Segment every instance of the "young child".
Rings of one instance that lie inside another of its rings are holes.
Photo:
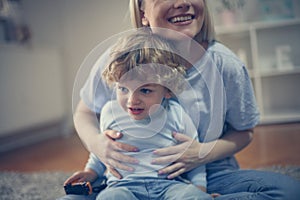
[[[162,38],[157,35],[151,33],[146,30],[136,32],[127,36],[116,43],[111,52],[109,65],[103,71],[102,76],[108,85],[115,88],[117,100],[113,100],[106,103],[101,112],[100,119],[100,128],[101,132],[108,129],[116,130],[122,133],[123,137],[119,140],[125,143],[136,146],[140,152],[122,152],[140,161],[130,167],[135,170],[129,172],[125,170],[118,169],[118,172],[122,175],[122,179],[118,179],[108,172],[107,177],[107,181],[108,187],[97,195],[97,199],[170,199],[211,199],[212,197],[206,193],[206,176],[205,167],[201,166],[185,174],[181,177],[173,180],[167,179],[166,175],[160,175],[156,172],[167,165],[155,165],[151,163],[154,149],[175,145],[176,143],[172,136],[173,132],[189,133],[189,136],[197,140],[197,130],[192,121],[179,104],[171,98],[177,97],[184,88],[185,84],[183,61],[174,52],[171,45]],[[92,182],[104,175],[105,167],[95,155],[91,153],[87,164],[84,171],[77,172],[68,179],[65,184],[81,181],[87,181]]]

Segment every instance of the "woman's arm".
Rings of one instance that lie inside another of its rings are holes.
[[[238,152],[248,145],[251,142],[253,134],[253,129],[249,130],[241,131],[230,131],[223,135],[220,139],[204,144],[199,143],[198,141],[194,141],[191,143],[192,139],[185,135],[177,133],[173,137],[181,143],[175,146],[159,149],[154,152],[157,155],[162,157],[153,160],[153,164],[162,164],[171,162],[174,158],[179,157],[176,162],[163,169],[159,170],[159,174],[169,174],[167,177],[171,179],[200,165],[205,164],[231,156]],[[200,151],[202,145],[206,146],[211,150],[205,153],[205,156],[202,155]]]
[[[134,170],[130,167],[120,163],[121,162],[136,163],[136,160],[119,152],[120,150],[127,151],[137,151],[136,147],[115,141],[115,139],[122,137],[121,133],[111,130],[107,130],[103,132],[105,134],[100,134],[99,123],[95,113],[90,110],[84,103],[83,101],[80,101],[77,107],[76,111],[74,115],[74,122],[76,130],[79,136],[87,149],[98,157],[115,176],[121,178],[120,175],[112,168],[117,168],[129,171]]]

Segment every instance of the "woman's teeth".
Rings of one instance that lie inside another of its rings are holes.
[[[192,19],[192,16],[183,16],[179,17],[175,17],[170,19],[170,22],[174,23],[187,21]]]

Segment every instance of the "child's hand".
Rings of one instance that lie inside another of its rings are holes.
[[[88,169],[89,170],[75,172],[74,174],[67,179],[64,183],[64,185],[71,184],[71,183],[86,182],[92,182],[96,180],[98,176],[97,173],[92,170]]]

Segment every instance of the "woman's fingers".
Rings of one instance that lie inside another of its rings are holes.
[[[183,143],[181,142],[186,142],[194,139],[192,139],[192,138],[184,134],[180,133],[178,133],[174,132],[173,134],[173,138],[177,140],[177,141]]]
[[[122,134],[116,131],[112,130],[108,130],[104,131],[100,139],[102,142],[101,154],[98,156],[102,162],[109,166],[113,168],[117,168],[129,171],[135,170],[130,167],[125,164],[127,163],[138,163],[138,160],[123,153],[121,152],[128,151],[137,151],[137,148],[133,146],[118,142],[115,139],[122,137]]]
[[[156,156],[160,156],[152,160],[152,163],[155,164],[168,164],[173,162],[177,160],[183,155],[187,148],[191,143],[192,142],[188,142],[184,143],[169,147],[158,149],[153,152]]]
[[[178,144],[178,145],[167,147],[159,149],[156,149],[153,153],[158,156],[166,156],[174,154],[178,154],[178,153],[182,152],[183,148],[184,150],[185,145],[183,144]]]
[[[188,136],[185,135],[180,133],[173,133],[173,136],[180,144],[174,146],[158,149],[155,150],[154,153],[155,154],[159,156],[165,156],[173,154],[177,154],[181,152],[182,153],[185,148],[194,141],[193,140],[193,139]]]
[[[127,144],[119,142],[114,141],[116,142],[114,142],[115,146],[119,149],[117,150],[121,150],[129,152],[138,152],[138,148],[134,146]]]
[[[137,164],[138,162],[138,160],[134,158],[124,154],[120,152],[115,150],[116,151],[111,151],[109,157],[110,155],[110,159],[108,159],[108,163],[107,164],[112,168],[117,168],[123,170],[130,171],[134,171],[134,168],[130,167],[131,166],[126,165],[126,163]],[[117,150],[119,150],[118,147]]]
[[[114,144],[116,148],[117,147],[119,150],[123,150],[129,152],[137,152],[138,150],[138,148],[131,145],[125,144],[126,143],[116,142],[115,140]],[[122,133],[121,133],[117,131],[111,130],[107,130],[103,132],[105,135],[114,141],[114,140],[119,139],[123,136]]]
[[[122,133],[118,132],[119,131],[109,130],[105,130],[103,133],[110,138],[116,140],[114,139],[118,139],[122,137]]]
[[[176,161],[179,158],[181,154],[175,154],[173,155],[169,155],[161,157],[156,158],[152,160],[151,164],[162,165],[169,164]]]
[[[184,173],[188,171],[184,168],[180,168],[180,169],[168,175],[168,179],[172,179],[179,176]]]
[[[120,173],[114,168],[109,166],[107,166],[107,170],[114,176],[119,179],[123,178],[122,177]]]
[[[121,152],[117,151],[113,151],[110,156],[114,159],[112,160],[120,161],[118,162],[130,163],[134,164],[138,163],[138,160],[130,156],[126,155]]]
[[[184,164],[180,162],[176,163],[173,163],[173,164],[166,167],[162,169],[160,169],[158,173],[161,174],[169,174],[168,178],[172,178],[177,177],[173,175],[177,174],[176,175],[178,176],[179,175],[182,173],[184,173]]]
[[[201,144],[192,138],[183,134],[177,133],[173,133],[173,136],[180,144],[173,146],[155,150],[154,154],[158,156],[158,157],[153,160],[152,163],[155,164],[171,164],[166,167],[158,171],[159,174],[168,174],[168,178],[172,179],[188,171],[196,166],[196,164],[195,164],[199,157],[199,149],[201,145]]]
[[[108,165],[111,167],[116,168],[127,171],[134,171],[134,168],[131,167],[126,165],[127,164],[124,164],[118,161],[118,160],[117,160],[112,159],[108,160]],[[132,163],[136,163],[138,162],[134,162]]]

